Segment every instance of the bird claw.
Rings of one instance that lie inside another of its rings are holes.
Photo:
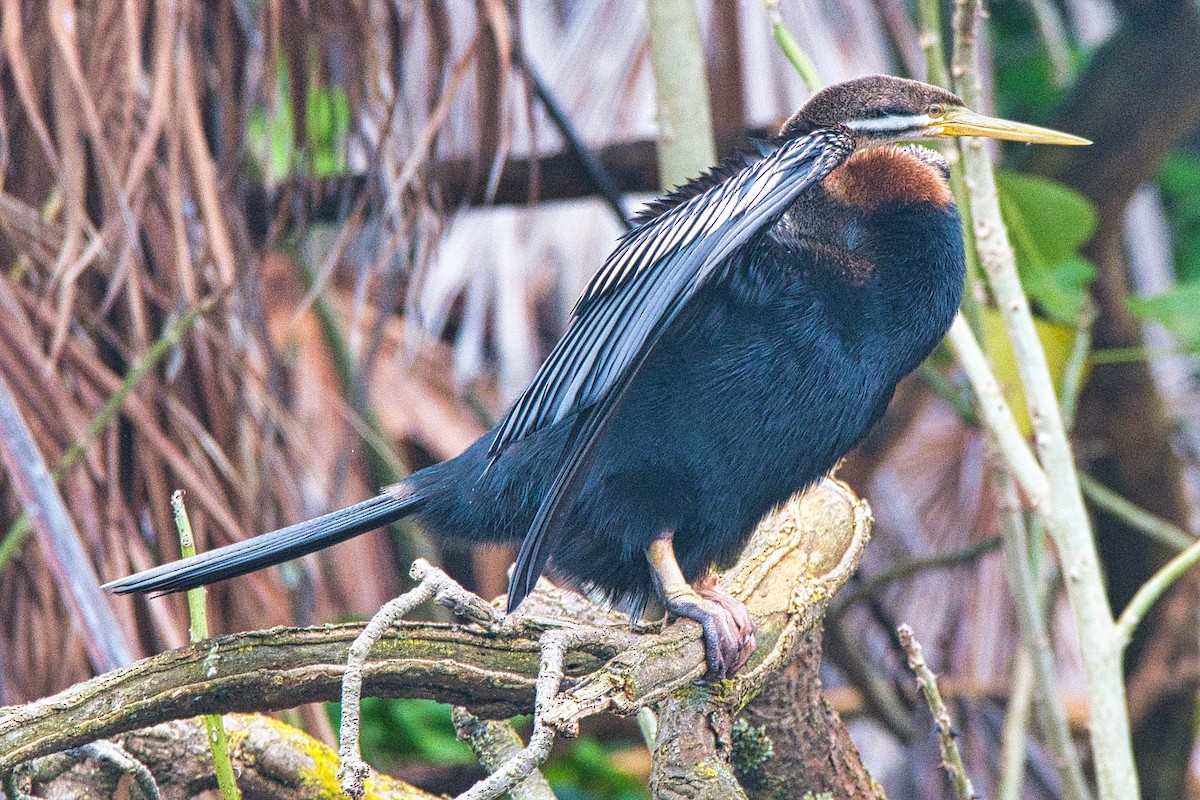
[[[667,600],[667,609],[676,615],[694,620],[701,625],[704,637],[707,669],[704,680],[717,681],[730,677],[742,668],[756,648],[754,623],[743,603],[720,588],[714,581]]]

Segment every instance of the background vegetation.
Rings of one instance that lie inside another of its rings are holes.
[[[504,409],[557,335],[578,288],[610,248],[621,223],[598,193],[548,114],[547,96],[563,110],[630,206],[657,187],[653,142],[657,131],[642,4],[624,0],[571,3],[465,3],[141,2],[86,4],[56,0],[0,5],[0,379],[57,482],[71,525],[33,528],[23,513],[30,491],[11,438],[0,444],[0,705],[33,700],[119,663],[188,641],[182,600],[103,599],[97,583],[176,556],[168,496],[184,487],[202,547],[208,548],[358,499],[405,471],[454,455]],[[1115,610],[1195,533],[1200,445],[1194,377],[1200,330],[1200,156],[1193,138],[1200,111],[1200,20],[1190,0],[1004,0],[991,5],[981,64],[995,112],[1094,138],[1089,150],[1003,150],[1000,204],[1060,387]],[[871,501],[879,524],[858,584],[828,619],[826,686],[890,797],[934,797],[946,790],[924,712],[891,634],[898,622],[912,623],[948,692],[971,774],[988,797],[1001,772],[1003,725],[1013,717],[1021,641],[997,543],[1001,514],[966,382],[943,352],[901,389],[887,419],[840,472]],[[431,556],[485,595],[501,593],[509,553],[437,552],[418,529],[370,535],[290,566],[246,578],[210,593],[214,632],[366,615],[399,590],[413,554]],[[1129,708],[1146,796],[1200,797],[1196,760],[1197,576],[1181,577],[1139,633],[1126,659]],[[756,3],[700,2],[716,142],[726,150],[788,116],[809,92],[770,39],[769,13]],[[850,0],[834,5],[782,2],[780,10],[826,83],[874,71],[926,77],[914,7],[889,0]],[[436,791],[454,791],[476,774],[454,743],[446,709],[403,701],[376,706],[377,762]],[[568,749],[549,773],[562,797],[635,797],[649,764],[635,729],[616,722]],[[1061,700],[1077,735],[1085,733],[1084,673],[1060,575],[1042,573]],[[999,319],[981,302],[974,320],[1020,418],[1024,402]],[[1062,790],[1035,730],[1028,741],[1024,797],[1055,797]],[[316,736],[331,736],[325,711],[306,708],[294,717]]]

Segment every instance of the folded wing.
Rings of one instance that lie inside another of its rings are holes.
[[[523,543],[510,588],[509,607],[514,609],[532,588],[545,566],[549,536],[563,499],[568,496],[601,431],[654,344],[703,286],[721,277],[727,258],[755,233],[774,223],[800,194],[824,178],[853,151],[854,142],[850,131],[830,128],[762,148],[756,158],[705,190],[688,197],[628,233],[584,290],[567,330],[501,423],[488,451],[494,460],[507,446],[541,429],[576,414],[572,432],[554,480]]]

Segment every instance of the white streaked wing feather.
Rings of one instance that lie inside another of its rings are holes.
[[[528,387],[501,422],[488,453],[494,457],[512,442],[594,404],[618,383],[627,369],[703,284],[718,272],[721,263],[756,231],[775,220],[800,193],[829,174],[853,150],[853,135],[837,129],[822,129],[784,144],[705,191],[684,201],[626,235],[598,273],[589,281],[569,326]]]

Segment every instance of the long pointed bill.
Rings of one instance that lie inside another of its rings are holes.
[[[1084,138],[1046,128],[985,116],[963,108],[952,108],[947,110],[942,118],[934,121],[933,126],[940,126],[942,130],[938,137],[966,136],[976,136],[1039,144],[1074,145],[1091,145],[1091,141]]]

